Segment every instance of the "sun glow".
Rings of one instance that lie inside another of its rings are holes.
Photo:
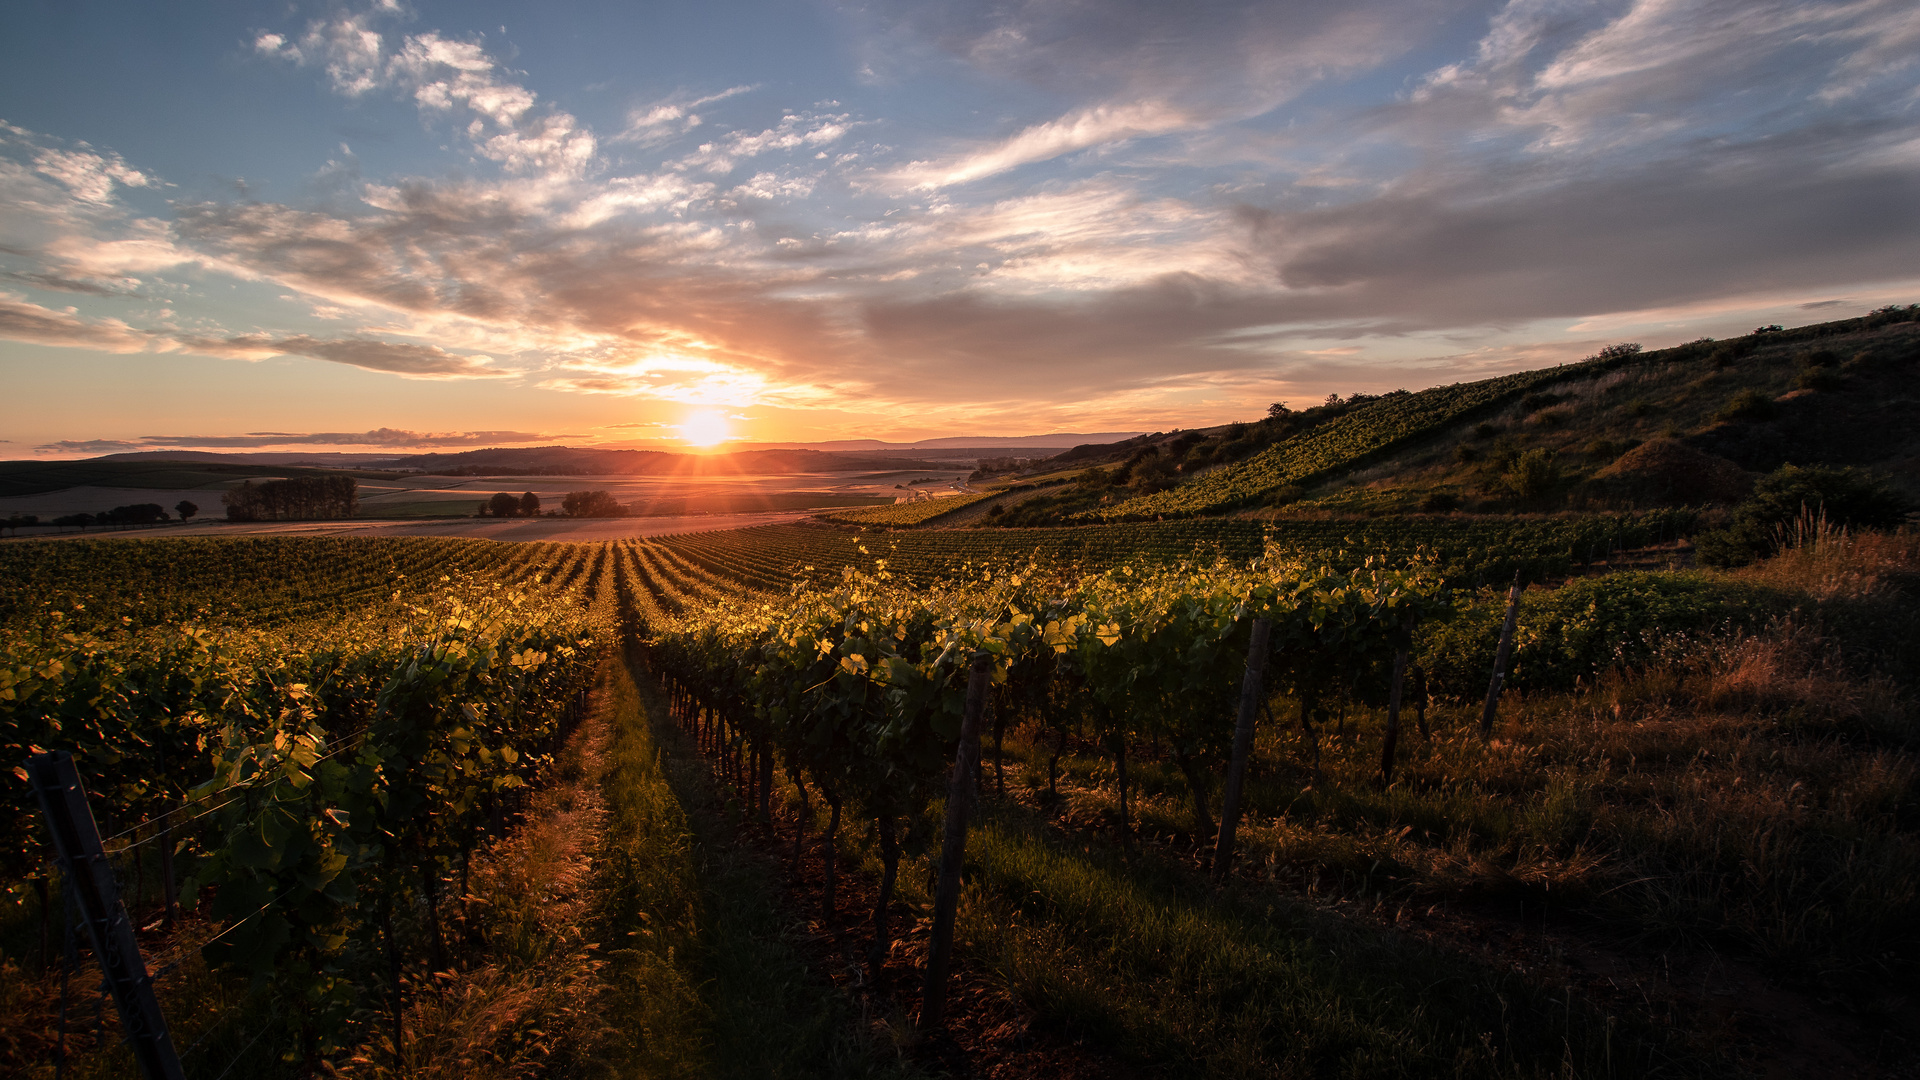
[[[725,415],[715,411],[700,411],[688,415],[678,427],[683,442],[696,447],[711,447],[728,439],[731,434]]]

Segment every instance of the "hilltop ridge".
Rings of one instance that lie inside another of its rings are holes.
[[[1277,515],[1592,510],[1735,501],[1753,477],[1787,464],[1861,466],[1910,494],[1920,494],[1920,305],[1883,308],[1865,317],[1792,328],[1765,327],[1733,339],[1703,339],[1656,351],[1623,342],[1583,361],[1418,391],[1354,396],[1296,412],[1277,406],[1261,420],[1149,435],[1106,446],[1083,446],[1021,472],[993,478],[1005,494],[969,508],[966,516],[985,524],[1028,525],[1147,520],[1226,514]],[[1719,478],[1706,486],[1679,482],[1695,474]]]

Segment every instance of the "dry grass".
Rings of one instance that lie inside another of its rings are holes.
[[[1757,961],[1780,979],[1863,1000],[1901,991],[1920,977],[1920,730],[1904,671],[1872,666],[1894,652],[1862,642],[1861,633],[1895,638],[1914,621],[1908,592],[1917,546],[1912,536],[1858,536],[1819,529],[1777,559],[1742,573],[1808,597],[1800,611],[1747,634],[1676,640],[1644,668],[1612,671],[1581,694],[1508,695],[1494,740],[1478,737],[1477,706],[1435,709],[1432,741],[1404,737],[1395,783],[1378,782],[1381,715],[1355,706],[1342,730],[1322,734],[1318,764],[1297,727],[1262,725],[1241,837],[1245,873],[1290,890],[1336,897],[1517,902],[1531,909],[1584,913],[1647,945],[1712,948]],[[1135,748],[1133,807],[1140,832],[1184,847],[1195,840],[1185,779],[1146,744]],[[1118,814],[1110,764],[1092,755],[1065,762],[1060,821],[1085,825],[1109,822]],[[1018,788],[1043,788],[1050,741],[1025,730],[1011,742]],[[1274,712],[1291,719],[1293,706],[1280,700]]]
[[[475,855],[468,890],[450,927],[451,935],[475,943],[450,969],[410,980],[397,1051],[389,1030],[330,1070],[334,1075],[359,1078],[409,1077],[419,1080],[513,1080],[551,1074],[592,1058],[610,1040],[611,1028],[598,1006],[603,964],[593,939],[591,914],[595,903],[594,857],[604,844],[609,813],[600,790],[609,766],[612,721],[604,681],[597,706],[560,752],[551,772],[533,794],[523,825]]]

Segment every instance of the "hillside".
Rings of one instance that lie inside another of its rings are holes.
[[[1415,392],[1363,395],[1252,422],[1146,436],[1107,446],[1080,447],[1004,484],[1037,483],[1039,488],[1009,497],[991,523],[1014,525],[1140,520],[1232,513],[1364,515],[1428,511],[1496,512],[1619,509],[1735,502],[1756,476],[1790,463],[1862,466],[1914,496],[1920,487],[1920,306],[1883,309],[1870,316],[1649,351],[1624,343],[1582,362]]]
[[[253,477],[280,477],[338,475],[336,471],[262,463],[241,463],[201,460],[124,460],[98,459],[75,461],[0,461],[0,498],[42,494],[81,486],[165,490],[196,488]],[[345,470],[362,477],[379,477],[393,474],[362,468]]]

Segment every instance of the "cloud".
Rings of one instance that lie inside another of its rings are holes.
[[[50,147],[42,148],[34,159],[36,171],[60,182],[77,198],[93,203],[105,203],[113,197],[115,184],[131,187],[148,187],[151,182],[149,177],[127,165],[120,155],[96,153],[82,141],[77,149],[69,151]]]
[[[999,143],[945,161],[914,162],[895,176],[915,187],[929,189],[965,183],[1079,150],[1125,139],[1162,134],[1193,125],[1193,115],[1160,101],[1148,101],[1119,105],[1099,105],[1083,109],[1046,123],[1032,126]]]
[[[186,351],[211,356],[251,360],[296,355],[414,378],[506,378],[516,373],[493,368],[490,357],[457,354],[436,346],[359,337],[324,339],[303,335],[236,335],[221,337],[134,328],[117,319],[85,320],[72,309],[57,310],[34,304],[14,294],[0,293],[0,339],[122,353]]]
[[[425,432],[386,427],[360,432],[323,432],[319,433],[257,432],[240,435],[150,435],[131,440],[66,440],[39,445],[36,450],[63,452],[119,452],[165,449],[259,449],[269,447],[327,446],[396,449],[550,443],[579,436],[500,430],[453,432]]]
[[[758,89],[756,83],[734,86],[713,94],[691,99],[677,96],[638,107],[629,111],[625,128],[609,140],[609,142],[654,145],[687,133],[704,124],[703,118],[692,110]]]
[[[15,294],[0,293],[0,338],[45,345],[92,348],[115,353],[133,353],[149,348],[149,337],[118,320],[110,319],[90,321],[82,318],[72,309],[61,311],[34,304]]]
[[[362,338],[319,339],[304,335],[275,336],[256,334],[219,338],[184,336],[174,339],[179,348],[208,355],[257,360],[286,355],[298,355],[411,378],[498,378],[515,373],[492,369],[490,357],[458,355],[436,346]]]
[[[459,127],[476,151],[512,172],[564,177],[581,175],[594,162],[598,139],[571,114],[559,109],[537,108],[537,94],[507,76],[503,67],[477,42],[454,40],[435,32],[389,37],[378,24],[398,12],[397,5],[383,4],[373,11],[314,21],[297,41],[276,32],[262,32],[253,39],[256,53],[305,65],[323,65],[336,92],[353,98],[381,90],[397,90],[410,96],[424,115],[467,119]]]

